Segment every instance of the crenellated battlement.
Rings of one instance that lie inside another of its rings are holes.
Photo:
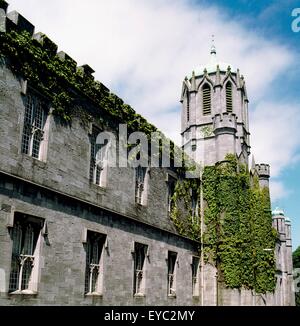
[[[13,27],[9,24],[13,23],[15,25],[14,28],[18,30],[19,31],[25,31],[29,33],[29,34],[33,36],[35,28],[35,26],[29,22],[29,21],[16,11],[12,11],[12,12],[7,13],[7,26],[9,27]]]
[[[90,66],[86,64],[79,66],[76,61],[63,51],[57,52],[58,46],[44,34],[40,32],[34,33],[35,27],[25,18],[16,11],[7,12],[8,5],[6,1],[0,0],[0,44],[2,55],[15,61],[11,67],[23,78],[46,94],[49,98],[59,110],[65,112],[61,115],[67,123],[71,119],[69,114],[63,114],[68,110],[67,106],[78,96],[89,100],[93,106],[97,108],[115,120],[117,116],[124,123],[130,124],[132,129],[141,131],[147,133],[157,131],[157,128],[142,117],[134,124],[131,123],[136,119],[136,112],[131,106],[124,103],[122,99],[110,92],[108,88],[100,82],[94,79],[93,75],[94,71]],[[42,78],[41,73],[47,78]]]
[[[44,34],[40,32],[34,34],[35,26],[31,24],[28,20],[16,11],[13,11],[6,14],[6,17],[1,18],[5,20],[2,24],[4,24],[6,33],[12,31],[10,30],[15,30],[19,32],[23,32],[24,31],[28,33],[32,36],[32,39],[36,40],[49,55],[54,56],[56,55],[61,61],[68,65],[68,66],[74,73],[77,72],[83,77],[88,77],[94,79],[92,75],[95,71],[88,65],[77,66],[77,62],[66,53],[62,51],[57,53],[58,46]],[[2,8],[6,12],[8,4],[6,2],[2,4]]]
[[[268,164],[255,164],[255,168],[258,174],[259,178],[270,178],[270,165]]]
[[[219,129],[231,129],[234,131],[238,130],[237,129],[237,118],[235,114],[233,113],[229,113],[225,112],[221,114],[217,114],[211,119],[213,119],[214,129],[215,131]]]

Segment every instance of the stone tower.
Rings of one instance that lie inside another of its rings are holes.
[[[273,226],[277,231],[279,236],[276,245],[276,251],[275,249],[276,257],[277,281],[275,293],[274,300],[275,305],[282,305],[286,306],[295,305],[295,295],[293,289],[293,272],[292,251],[291,228],[291,220],[285,216],[284,211],[278,208],[277,208],[272,212],[273,220]]]
[[[244,77],[240,74],[239,69],[235,68],[231,65],[217,60],[215,47],[213,44],[210,54],[210,62],[206,65],[192,72],[191,76],[184,78],[181,96],[182,108],[182,117],[181,126],[183,146],[188,154],[195,160],[203,165],[212,165],[223,160],[227,153],[236,154],[240,161],[248,164],[248,157],[250,153],[249,136],[248,109],[248,100]]]

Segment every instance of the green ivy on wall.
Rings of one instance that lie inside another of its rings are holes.
[[[184,180],[178,180],[175,186],[174,193],[171,199],[171,211],[170,216],[178,232],[182,235],[197,241],[200,241],[200,205],[200,194],[199,179],[186,179]],[[192,196],[193,192],[195,197],[194,207],[193,208]]]
[[[245,166],[239,163],[234,155],[228,155],[224,163],[213,166],[208,166],[203,169],[202,182],[204,217],[203,244],[205,261],[217,266],[219,281],[223,281],[229,288],[241,288],[254,289],[258,293],[272,292],[275,288],[275,274],[276,270],[274,253],[277,236],[277,232],[272,226],[272,218],[270,208],[269,192],[267,188],[260,189],[258,177],[251,177]],[[196,179],[189,179],[177,182],[172,200],[173,204],[171,214],[171,218],[179,233],[200,242],[200,216],[192,216],[191,197],[191,191],[196,189],[199,200],[201,189]]]
[[[277,232],[272,226],[272,219],[270,205],[269,192],[267,188],[260,189],[257,177],[252,178],[244,165],[239,164],[234,155],[228,155],[224,163],[211,167],[205,167],[203,175],[203,195],[205,204],[204,219],[206,227],[203,240],[206,261],[214,262],[218,269],[219,279],[224,281],[226,285],[232,288],[238,288],[243,287],[253,289],[258,293],[263,293],[275,290],[275,273],[276,269],[274,253],[277,236]]]
[[[129,131],[135,131],[139,130],[148,134],[157,130],[156,127],[149,123],[140,115],[135,112],[133,108],[126,104],[119,98],[110,92],[105,86],[88,75],[83,73],[81,69],[76,69],[76,65],[72,60],[67,57],[62,61],[56,54],[57,47],[47,36],[43,35],[40,41],[32,38],[30,34],[24,31],[20,32],[11,28],[10,31],[5,33],[0,33],[0,55],[4,58],[8,59],[9,66],[16,75],[24,78],[51,101],[54,109],[53,114],[61,118],[63,122],[70,123],[73,117],[77,115],[78,103],[88,103],[88,107],[94,106],[99,115],[106,114],[110,119],[116,123],[123,123],[127,125]]]

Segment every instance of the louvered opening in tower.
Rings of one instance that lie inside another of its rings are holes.
[[[211,114],[211,90],[208,84],[205,84],[202,89],[203,95],[203,115],[207,115]]]
[[[232,113],[233,112],[233,108],[232,91],[232,85],[229,81],[226,85],[226,110],[228,113]]]

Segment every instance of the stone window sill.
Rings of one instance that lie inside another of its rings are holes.
[[[146,295],[142,293],[136,293],[138,294],[134,294],[134,298],[144,298]]]
[[[19,290],[12,292],[9,293],[10,296],[18,295],[27,296],[33,296],[37,295],[37,292],[30,290],[26,289],[28,290],[24,290],[20,291]]]
[[[137,203],[136,201],[135,205],[137,209],[144,209],[148,206],[145,204]]]
[[[169,294],[168,297],[169,298],[175,299],[176,298],[176,294]]]
[[[105,192],[107,188],[96,184],[92,182],[90,182],[90,187],[99,192],[100,194],[105,193]]]
[[[47,165],[46,161],[42,160],[38,158],[36,158],[24,153],[21,153],[21,154],[26,160],[30,161],[35,165],[39,166],[41,168],[45,168],[46,164]]]
[[[85,297],[102,297],[104,296],[100,293],[96,292],[91,292],[93,293],[87,293],[86,292]]]

